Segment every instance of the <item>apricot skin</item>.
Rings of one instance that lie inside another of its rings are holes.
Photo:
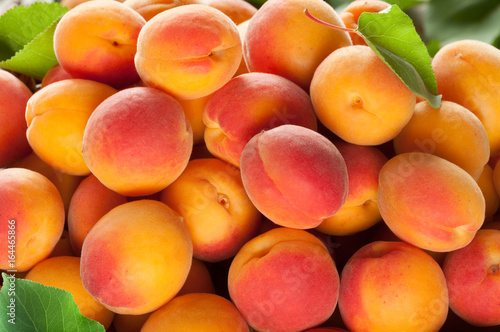
[[[189,122],[186,118],[181,105],[173,98],[164,92],[148,87],[135,87],[120,91],[100,104],[95,110],[89,119],[83,135],[82,155],[91,172],[107,187],[123,196],[144,196],[153,194],[162,190],[175,180],[182,172],[188,163],[193,145],[193,133]]]
[[[463,106],[475,114],[480,120],[484,126],[488,135],[491,157],[500,154],[500,133],[498,129],[500,122],[500,114],[498,110],[498,101],[500,97],[500,50],[491,45],[484,42],[466,39],[454,42],[443,46],[435,55],[432,60],[432,66],[437,81],[438,93],[442,95],[442,99],[454,102]]]
[[[188,275],[192,259],[192,243],[188,232],[179,215],[161,202],[150,200],[138,200],[121,205],[113,209],[98,221],[87,235],[82,247],[80,272],[85,289],[104,306],[115,313],[140,315],[156,310],[174,297],[182,287]]]
[[[0,126],[2,129],[0,132],[0,167],[6,167],[31,153],[31,148],[27,140],[26,135],[27,127],[25,117],[25,111],[28,100],[32,97],[32,93],[26,85],[14,75],[4,70],[0,70],[0,103]]]
[[[380,211],[384,221],[397,237],[422,249],[440,252],[446,252],[455,250],[465,246],[472,240],[478,230],[483,224],[485,216],[485,199],[476,181],[460,167],[442,158],[427,153],[417,152],[411,152],[397,155],[389,160],[382,168],[379,175],[378,202]]]
[[[2,216],[0,234],[7,250],[0,251],[0,270],[16,270],[20,272],[28,271],[36,264],[49,256],[61,237],[64,228],[65,216],[64,206],[60,194],[54,184],[41,174],[24,168],[0,169],[0,215]],[[9,253],[7,249],[8,240],[15,244],[15,254],[9,258]],[[14,261],[13,266],[9,259]]]
[[[341,48],[331,53],[318,67],[314,74],[311,84],[310,93],[312,102],[319,120],[324,126],[345,141],[359,145],[380,145],[393,139],[409,121],[413,113],[416,101],[415,95],[401,80],[377,55],[369,46],[354,45]]]
[[[348,193],[348,178],[346,165],[340,153],[333,143],[323,136],[312,130],[301,126],[286,124],[271,129],[255,135],[247,144],[242,152],[240,169],[244,187],[253,203],[261,213],[275,223],[281,226],[304,229],[313,228],[317,226],[325,219],[335,214],[345,203]]]
[[[75,7],[64,15],[59,22],[54,33],[54,50],[59,64],[71,77],[76,78],[93,80],[107,84],[116,88],[123,88],[139,81],[139,77],[134,64],[134,58],[137,47],[137,40],[139,33],[146,22],[138,13],[129,7],[117,1],[88,1]]]
[[[135,65],[142,80],[146,85],[159,89],[179,99],[193,99],[203,97],[212,93],[224,85],[235,73],[241,61],[242,51],[241,41],[236,24],[220,11],[207,5],[195,4],[191,5],[175,7],[159,14],[147,22],[139,35],[135,60]]]
[[[244,55],[246,63],[250,72],[262,72],[280,75],[294,82],[306,91],[308,91],[314,72],[320,63],[333,51],[344,46],[353,45],[347,32],[331,29],[315,22],[303,14],[306,8],[313,15],[322,20],[336,25],[343,26],[342,20],[332,7],[324,1],[318,0],[292,0],[288,1],[274,0],[267,0],[259,9],[257,13],[253,15],[249,24],[244,41]]]
[[[364,246],[354,253],[342,270],[339,299],[339,307],[342,318],[349,331],[438,331],[445,321],[448,313],[448,292],[445,277],[439,265],[427,254],[420,249],[404,242],[396,242],[375,241]]]

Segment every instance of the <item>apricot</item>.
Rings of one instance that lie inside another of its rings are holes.
[[[406,152],[419,151],[436,155],[454,163],[461,167],[477,180],[481,174],[490,157],[490,150],[488,138],[485,128],[477,116],[462,106],[453,102],[443,101],[439,108],[433,108],[426,100],[416,104],[413,115],[408,123],[393,140],[395,152],[399,154]]]
[[[147,21],[163,11],[168,10],[172,8],[184,5],[195,4],[202,4],[205,2],[201,0],[126,0],[122,3],[133,9],[137,12]]]
[[[29,99],[26,109],[26,119],[28,126],[26,134],[30,145],[35,153],[45,162],[60,171],[72,175],[84,176],[91,173],[82,155],[82,146],[84,131],[90,116],[101,102],[117,92],[114,88],[102,83],[88,80],[76,79],[68,79],[53,83],[38,91]]]
[[[44,76],[41,82],[41,88],[43,88],[52,83],[67,79],[71,79],[72,77],[58,64],[56,64],[48,70],[46,74]]]
[[[236,26],[240,35],[241,40],[245,40],[246,31],[247,31],[250,20],[246,20]],[[249,71],[244,57],[242,53],[240,64],[235,74],[234,73],[234,77],[249,72]]]
[[[220,11],[207,5],[196,4],[172,8],[157,15],[149,21],[140,32],[137,44],[137,53],[135,57],[135,64],[142,81],[148,86],[154,87],[166,92],[179,99],[195,99],[211,94],[229,81],[236,71],[240,63],[242,54],[242,46],[236,24],[228,17]]]
[[[140,81],[134,63],[134,57],[136,52],[138,35],[145,23],[144,18],[131,8],[117,1],[88,1],[75,7],[66,13],[57,24],[54,34],[54,50],[59,64],[71,77],[92,80],[104,83],[117,88],[123,88]]]
[[[396,242],[375,241],[364,246],[355,252],[342,271],[340,280],[339,307],[342,318],[349,331],[438,331],[445,321],[448,313],[448,292],[445,277],[440,267],[427,253],[416,247],[404,242]]]
[[[13,167],[24,168],[40,173],[49,179],[56,187],[61,195],[66,213],[68,212],[70,201],[75,191],[84,177],[67,174],[56,169],[39,158],[35,153],[32,153],[14,164]]]
[[[479,41],[466,39],[450,43],[442,47],[435,55],[432,60],[432,65],[437,81],[438,93],[442,95],[443,100],[451,101],[463,106],[472,112],[480,119],[486,130],[490,145],[490,154],[494,156],[500,154],[500,132],[498,128],[500,124],[500,114],[497,110],[498,101],[500,97],[500,50],[490,44]]]
[[[0,101],[0,126],[2,129],[0,132],[0,167],[6,167],[31,153],[31,148],[27,141],[26,134],[27,127],[25,117],[25,111],[28,100],[32,97],[32,93],[28,87],[18,78],[9,72],[0,69]]]
[[[320,325],[331,316],[337,304],[339,289],[339,276],[334,262],[323,242],[307,231],[280,227],[266,232],[254,238],[246,243],[232,260],[228,274],[228,288],[230,297],[249,325],[259,331],[300,331]]]
[[[224,86],[212,94],[205,107],[203,118],[206,127],[204,135],[205,143],[211,154],[239,168],[242,150],[252,137],[262,131],[277,127],[284,124],[299,125],[313,130],[317,130],[317,121],[311,101],[307,93],[294,83],[280,76],[266,73],[247,73],[233,78]]]
[[[49,256],[62,235],[65,219],[65,212],[61,197],[55,185],[44,176],[39,173],[23,168],[0,169],[0,214],[2,216],[0,232],[5,249],[0,251],[0,270],[16,270],[20,272],[28,271],[36,264]]]
[[[244,0],[205,0],[205,4],[211,7],[219,10],[225,14],[237,25],[243,22],[248,20],[254,16],[258,9],[250,3]]]
[[[151,200],[138,200],[117,206],[101,218],[89,232],[83,244],[81,256],[81,267],[80,271],[84,288],[97,300],[114,313],[139,315],[154,311],[172,299],[182,287],[190,270],[193,250],[189,233],[180,216],[163,203]]]
[[[373,13],[377,13],[391,6],[388,2],[377,0],[364,0],[362,1],[353,1],[348,4],[339,14],[340,17],[346,28],[354,29],[358,29],[358,21],[361,14],[365,12]],[[353,32],[349,32],[349,35],[352,41],[353,45],[367,45],[363,38],[357,33]]]
[[[346,164],[348,177],[348,195],[345,204],[332,216],[326,219],[315,229],[323,233],[331,235],[347,235],[356,233],[368,229],[377,223],[382,219],[378,209],[377,198],[378,182],[379,172],[388,159],[377,147],[369,146],[362,146],[340,141],[335,141],[335,145],[342,156]]]
[[[249,329],[244,319],[233,303],[221,296],[215,294],[203,293],[192,293],[184,295],[175,298],[153,313],[151,315],[142,327],[141,332],[170,331],[183,331],[187,332],[196,331],[216,332],[220,331],[247,332]]]
[[[206,105],[211,95],[206,96],[194,99],[176,99],[181,105],[184,111],[184,113],[190,124],[193,132],[193,145],[204,143],[204,134],[206,126],[203,120],[203,113]]]
[[[180,290],[177,294],[176,297],[183,295],[193,293],[211,293],[215,294],[215,290],[211,275],[206,265],[203,261],[193,258],[192,260],[192,264],[185,282]]]
[[[478,230],[483,224],[485,216],[485,200],[477,183],[465,170],[443,158],[431,154],[420,152],[411,152],[397,155],[389,160],[381,169],[379,177],[378,197],[379,209],[383,219],[392,232],[401,239],[423,249],[439,252],[446,252],[456,250],[467,245],[473,238]]]
[[[68,211],[67,220],[68,233],[71,246],[76,255],[80,256],[83,243],[87,235],[94,225],[109,211],[118,206],[127,202],[127,197],[119,194],[106,187],[92,173],[82,181],[76,189],[71,199]]]
[[[204,261],[212,262],[225,260],[235,255],[244,243],[256,235],[261,223],[261,215],[250,200],[243,186],[239,169],[218,159],[212,158],[191,160],[181,175],[170,185],[161,192],[161,200],[175,211],[181,215],[190,233],[193,244],[194,257]]]
[[[301,126],[286,124],[271,129],[255,135],[246,145],[241,155],[241,175],[244,187],[252,202],[262,214],[278,225],[287,227],[307,229],[316,227],[325,219],[335,214],[344,204],[347,198],[348,190],[348,181],[347,168],[344,160],[340,153],[333,143],[315,131]]]
[[[80,257],[61,256],[46,259],[35,265],[27,274],[25,279],[33,281],[47,286],[54,287],[70,292],[82,315],[93,320],[97,321],[103,325],[105,329],[109,328],[113,320],[114,313],[107,309],[90,295],[84,288],[80,274]]]
[[[105,186],[118,193],[125,196],[143,196],[155,193],[165,188],[179,176],[187,165],[193,146],[193,133],[189,122],[186,117],[180,104],[173,98],[167,94],[154,88],[144,87],[135,87],[120,91],[100,104],[90,117],[84,132],[82,151],[83,157],[90,170]]]
[[[443,266],[449,292],[449,302],[451,310],[467,322],[475,326],[493,326],[500,325],[500,282],[500,230],[494,229],[483,229],[478,231],[475,237],[467,246],[447,254]]]
[[[415,95],[401,80],[378,56],[369,46],[355,45],[341,48],[333,52],[318,66],[311,83],[310,93],[312,102],[318,118],[324,126],[345,141],[359,145],[379,145],[389,141],[397,135],[409,121],[413,113],[416,101]]]
[[[345,46],[353,45],[347,32],[335,30],[324,26],[313,21],[304,14],[305,8],[318,19],[339,26],[343,26],[342,21],[331,5],[321,0],[267,0],[251,18],[244,41],[244,56],[250,72],[262,72],[274,74],[285,77],[298,85],[306,91],[308,91],[314,72],[320,63],[333,51]]]

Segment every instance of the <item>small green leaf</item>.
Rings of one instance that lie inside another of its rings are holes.
[[[0,67],[12,70],[41,80],[45,74],[53,65],[57,64],[57,60],[53,48],[53,35],[58,19],[69,9],[56,3],[43,3],[37,2],[28,7],[17,6],[9,10],[0,17]]]
[[[366,42],[379,56],[401,79],[412,91],[427,100],[433,108],[439,108],[441,103],[441,96],[437,96],[437,82],[431,64],[431,59],[425,45],[416,31],[412,21],[397,5],[392,5],[388,10],[377,13],[372,13],[366,12],[361,14],[359,19],[357,32],[361,34],[363,38]]]
[[[0,329],[2,331],[33,332],[46,332],[61,331],[84,332],[105,332],[104,328],[101,324],[82,315],[73,299],[71,293],[57,288],[45,286],[38,283],[26,280],[9,277],[6,273],[2,273],[3,281],[3,286],[0,292]]]

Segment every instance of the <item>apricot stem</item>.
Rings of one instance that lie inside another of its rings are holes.
[[[307,7],[304,11],[305,15],[314,21],[327,27],[337,30],[353,33],[357,33],[356,29],[349,28],[338,26],[332,24],[321,20],[313,16],[312,14],[308,12]]]

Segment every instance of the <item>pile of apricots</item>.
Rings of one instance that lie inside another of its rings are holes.
[[[486,331],[500,326],[500,119],[500,50],[479,40],[460,40],[443,46],[431,60],[442,102],[437,109],[411,91],[356,33],[327,28],[303,14],[305,9],[319,20],[354,29],[362,12],[378,12],[391,6],[382,0],[354,1],[339,12],[323,0],[268,0],[259,9],[242,0],[95,0],[91,1],[61,0],[70,9],[58,22],[54,35],[54,50],[58,62],[32,90],[14,72],[0,71],[0,270],[15,270],[17,277],[70,291],[82,314],[101,323],[107,331],[273,332],[314,331]],[[15,227],[15,262],[9,261],[7,238]]]

